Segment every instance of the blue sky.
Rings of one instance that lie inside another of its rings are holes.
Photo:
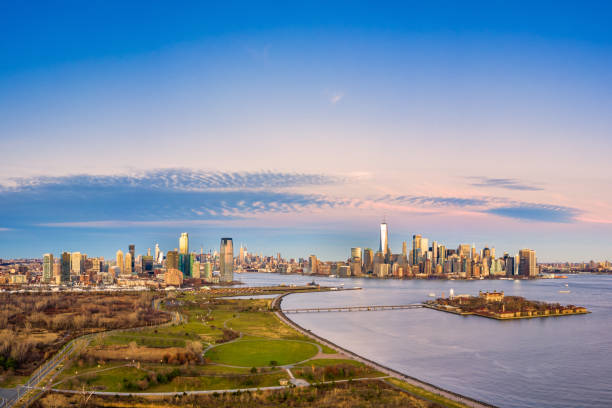
[[[159,242],[164,250],[174,248],[181,231],[188,231],[197,248],[217,248],[220,236],[230,235],[254,251],[298,257],[315,253],[326,259],[345,259],[351,246],[377,247],[377,225],[385,215],[390,224],[392,250],[416,233],[453,245],[475,243],[513,252],[525,246],[537,249],[540,260],[580,260],[612,258],[611,119],[612,93],[612,7],[606,2],[509,2],[315,3],[303,4],[225,2],[221,5],[154,2],[28,2],[0,3],[0,140],[4,154],[0,163],[0,257],[37,256],[44,252],[68,250],[108,256],[134,242],[142,250]]]

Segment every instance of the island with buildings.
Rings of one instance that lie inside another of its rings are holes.
[[[547,303],[539,301],[528,300],[522,297],[516,296],[505,296],[503,291],[499,292],[495,291],[491,292],[487,292],[479,291],[478,297],[465,294],[459,295],[455,295],[451,294],[448,298],[444,297],[425,302],[424,305],[429,308],[461,315],[474,315],[501,320],[519,319],[545,317],[562,316],[591,313],[584,307],[569,305],[564,306],[557,303]]]

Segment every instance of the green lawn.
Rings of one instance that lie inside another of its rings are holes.
[[[134,393],[143,392],[161,392],[195,390],[209,390],[274,386],[279,385],[279,379],[288,379],[286,372],[278,370],[270,373],[264,373],[253,375],[247,372],[238,373],[227,367],[215,367],[216,372],[205,372],[209,370],[200,371],[189,375],[180,375],[174,378],[168,383],[151,383],[144,389],[140,389],[135,385],[144,378],[148,378],[148,373],[152,367],[143,367],[139,369],[132,367],[122,367],[95,373],[85,373],[79,376],[80,383],[74,383],[69,379],[56,387],[62,389],[82,389],[112,391],[121,392],[130,391]],[[126,388],[126,381],[133,384],[133,388]],[[169,367],[164,367],[162,371],[167,371]],[[161,370],[153,370],[159,372]]]
[[[242,340],[234,342],[220,345],[209,350],[206,355],[211,361],[226,364],[247,367],[254,367],[269,366],[271,361],[276,361],[278,365],[283,365],[295,363],[308,359],[316,355],[318,351],[317,347],[313,344],[296,341],[284,340]]]

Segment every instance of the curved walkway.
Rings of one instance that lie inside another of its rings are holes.
[[[279,319],[304,335],[318,341],[336,351],[344,354],[375,369],[392,377],[430,392],[437,394],[455,402],[460,403],[473,408],[496,408],[493,405],[463,396],[409,376],[360,356],[329,341],[321,337],[302,327],[288,318],[282,311],[280,306],[283,298],[292,293],[286,293],[275,298],[271,305]]]

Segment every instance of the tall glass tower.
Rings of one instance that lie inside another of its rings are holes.
[[[221,238],[220,253],[220,282],[229,283],[233,282],[233,243],[232,238]]]
[[[189,252],[189,242],[188,233],[184,232],[185,233],[182,233],[180,238],[179,241],[179,254],[188,254]]]
[[[386,222],[384,222],[380,224],[380,244],[379,253],[380,251],[383,255],[383,256],[387,257],[389,251],[388,244],[388,227]]]

